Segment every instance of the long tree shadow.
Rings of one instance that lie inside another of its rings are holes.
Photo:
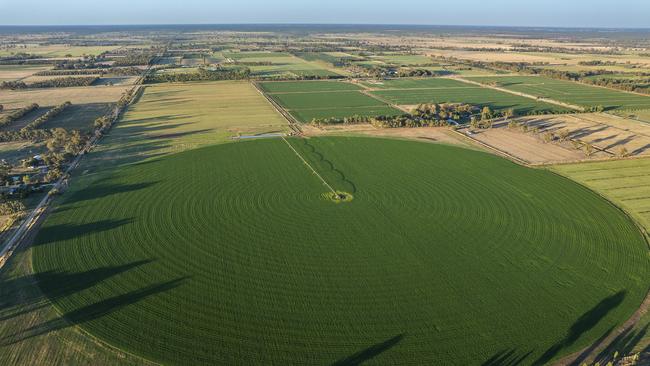
[[[185,281],[188,277],[182,277],[177,279],[152,285],[120,295],[109,298],[80,308],[66,313],[61,316],[46,322],[30,327],[23,331],[7,336],[0,340],[0,345],[4,346],[18,343],[31,338],[36,337],[66,328],[75,325],[79,325],[108,315],[125,307],[136,303],[148,297],[168,291],[177,287]]]
[[[570,365],[573,366],[578,366],[582,365],[584,360],[585,360],[603,343],[615,328],[611,326],[600,338],[593,343],[580,354],[576,358]]]
[[[611,311],[620,305],[623,301],[626,295],[626,291],[621,291],[600,301],[595,307],[585,313],[572,325],[564,338],[552,346],[533,363],[533,365],[545,365],[563,350],[572,345],[580,338],[580,336],[594,327]]]
[[[157,181],[150,181],[152,182],[147,182],[128,184],[116,184],[96,182],[83,189],[73,192],[65,198],[64,204],[72,204],[94,199],[101,198],[118,194],[132,192],[148,188],[158,183]]]
[[[128,218],[116,220],[110,219],[81,224],[61,224],[48,226],[41,228],[32,246],[35,247],[52,243],[62,241],[83,237],[92,233],[98,233],[115,229],[133,222],[133,218]]]
[[[397,345],[404,337],[403,333],[379,343],[373,345],[356,353],[338,361],[334,362],[331,366],[355,366],[360,365],[365,362],[373,358]]]
[[[54,271],[48,271],[6,280],[0,281],[0,292],[2,296],[0,300],[0,321],[7,320],[36,310],[47,305],[47,299],[54,301],[92,287],[101,282],[137,267],[150,263],[152,260],[142,260],[118,266],[106,266],[86,271],[74,273]],[[41,291],[25,291],[25,289],[38,284]]]
[[[498,352],[480,365],[483,366],[518,366],[527,358],[533,353],[531,351],[522,355],[518,355],[517,351],[514,349],[509,350],[505,350]]]
[[[645,337],[648,332],[650,325],[647,325],[638,331],[634,331],[632,326],[627,328],[611,341],[612,342],[595,357],[594,362],[599,362],[604,365],[613,360],[614,353],[617,353],[622,356],[632,353],[634,349],[641,341]]]

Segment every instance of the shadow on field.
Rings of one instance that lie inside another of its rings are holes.
[[[631,152],[631,155],[637,155],[642,153],[646,151],[646,150],[650,150],[650,144],[647,144]]]
[[[32,246],[38,246],[47,244],[58,241],[62,241],[79,238],[87,235],[91,233],[97,233],[111,230],[133,222],[132,218],[127,219],[113,220],[103,220],[90,223],[80,224],[64,224],[49,226],[41,228],[37,237]]]
[[[394,337],[379,343],[373,345],[356,353],[338,361],[334,362],[331,366],[355,366],[360,365],[365,362],[390,349],[396,345],[404,338],[403,333]]]
[[[109,149],[98,150],[97,152],[92,151],[83,159],[90,159],[90,162],[86,161],[86,166],[99,166],[104,171],[107,166],[111,166],[141,162],[141,161],[164,155],[161,151],[169,148],[171,144],[164,140],[146,140],[149,142],[137,141],[130,145],[120,144],[115,144],[117,147]]]
[[[582,315],[570,328],[564,339],[558,342],[551,347],[532,364],[535,365],[545,365],[556,356],[564,349],[572,345],[586,332],[590,330],[595,326],[611,311],[620,305],[623,301],[626,295],[626,291],[621,291],[604,299],[593,308]]]
[[[518,355],[517,351],[513,349],[509,350],[504,350],[497,353],[481,364],[481,366],[518,366],[527,358],[532,354],[532,351],[522,355]]]
[[[7,336],[0,340],[0,345],[8,345],[17,343],[35,337],[43,335],[72,326],[81,324],[98,319],[149,297],[168,291],[181,285],[188,277],[182,277],[177,279],[148,286],[116,296],[105,299],[90,305],[84,306],[72,311],[67,312],[61,316],[46,322],[30,327],[23,331]]]
[[[125,184],[103,183],[100,181],[94,183],[83,189],[71,193],[65,200],[65,204],[73,204],[85,201],[114,195],[124,193],[136,191],[150,187],[158,183],[157,181],[146,182],[130,184]]]
[[[309,143],[308,139],[302,139],[303,144],[308,151],[315,157],[321,167],[325,168],[336,175],[341,182],[344,187],[335,187],[335,188],[347,191],[353,194],[357,192],[357,188],[355,184],[346,177],[344,173],[335,167],[333,163],[329,160],[325,158],[323,154],[317,151],[315,147]],[[317,167],[316,170],[320,170]]]
[[[110,278],[135,268],[153,262],[150,260],[142,260],[118,266],[106,266],[82,272],[72,273],[62,271],[48,271],[6,280],[0,281],[0,317],[1,322],[36,310],[47,305],[47,299],[54,301],[92,287]],[[25,291],[35,285],[38,285],[41,291]]]
[[[154,135],[147,137],[150,139],[167,139],[178,138],[195,134],[199,133],[203,133],[211,131],[213,131],[213,129],[200,129],[202,130],[197,130],[181,132],[171,133],[159,135]]]
[[[638,331],[634,331],[631,327],[627,328],[620,334],[597,356],[595,361],[605,365],[608,362],[615,352],[617,352],[622,355],[626,355],[632,353],[634,349],[646,336],[650,327],[648,324]]]

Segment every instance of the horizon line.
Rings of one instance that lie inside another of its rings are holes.
[[[598,26],[568,26],[536,25],[500,25],[478,24],[423,24],[415,23],[411,24],[405,23],[323,23],[319,22],[311,23],[297,23],[275,22],[266,23],[245,22],[241,23],[123,23],[89,24],[1,24],[0,28],[19,27],[121,27],[134,26],[138,27],[151,26],[382,26],[386,27],[390,26],[399,27],[438,27],[461,28],[465,27],[472,28],[503,28],[546,29],[589,30],[643,30],[650,31],[650,27],[630,27]]]

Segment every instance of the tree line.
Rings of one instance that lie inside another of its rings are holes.
[[[28,84],[22,81],[3,81],[0,85],[0,89],[9,89],[13,90],[17,89],[36,88],[54,88],[67,87],[90,86],[97,81],[100,77],[76,77],[68,77],[54,78],[46,80],[33,82]]]
[[[137,54],[129,54],[123,57],[115,58],[112,66],[130,66],[147,65],[151,65],[155,60],[155,55],[151,53],[139,53]]]
[[[0,142],[6,142],[30,140],[35,142],[44,141],[51,137],[52,133],[51,131],[43,129],[39,129],[40,126],[60,113],[72,103],[69,102],[65,102],[51,109],[43,115],[37,118],[19,130],[13,131],[0,131]],[[38,104],[33,104],[20,110],[27,110],[32,111],[38,108]],[[27,113],[26,111],[23,115]]]
[[[65,109],[72,104],[68,101],[54,107],[41,116],[37,118],[22,128],[25,130],[33,130],[38,128],[46,122],[51,119],[55,117],[59,114]]]
[[[107,74],[119,76],[136,76],[142,74],[144,70],[137,67],[131,67],[101,68],[103,69],[90,69],[50,70],[46,70],[35,73],[34,76],[63,76],[86,75],[92,75],[99,74],[103,76]]]
[[[237,80],[246,79],[250,79],[251,72],[249,68],[245,67],[246,68],[224,69],[219,68],[215,70],[208,70],[200,67],[196,72],[180,73],[151,73],[146,76],[144,82],[149,83],[176,82],[201,81]]]
[[[3,127],[8,125],[17,120],[21,118],[27,114],[39,108],[39,105],[35,103],[32,104],[2,116],[0,119],[0,126]],[[0,104],[0,112],[4,109]]]
[[[408,113],[396,115],[362,116],[356,115],[348,117],[338,118],[313,119],[310,124],[318,126],[337,124],[352,124],[369,123],[376,127],[384,128],[415,127],[434,127],[447,126],[451,124],[457,123],[461,124],[469,121],[472,115],[477,109],[476,107],[468,104],[440,103],[428,103],[424,104],[420,104]]]

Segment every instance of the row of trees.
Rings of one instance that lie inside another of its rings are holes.
[[[622,90],[626,91],[646,94],[650,94],[650,77],[646,74],[641,74],[642,77],[634,78],[619,78],[613,77],[591,78],[580,80],[588,84],[600,86]]]
[[[56,78],[35,82],[28,84],[22,81],[5,81],[0,84],[0,89],[10,89],[41,88],[73,87],[82,86],[89,86],[96,82],[99,78],[97,77],[64,77],[60,78]]]
[[[68,101],[67,101],[49,110],[43,115],[37,118],[22,128],[28,130],[33,130],[38,128],[49,120],[53,118],[59,114],[65,109],[72,104]]]
[[[242,68],[238,68],[226,69],[218,68],[215,70],[208,70],[200,67],[196,72],[182,73],[153,73],[146,76],[145,83],[179,82],[198,81],[238,80],[250,78],[251,72],[249,68],[246,67]]]
[[[538,126],[532,126],[532,127],[525,123],[520,123],[514,120],[513,120],[508,123],[508,129],[519,129],[525,133],[532,133],[537,135],[546,143],[563,143],[570,142],[572,147],[576,150],[582,151],[586,157],[590,157],[599,150],[597,147],[589,143],[573,137],[575,132],[567,129],[563,129],[556,131],[546,131]],[[624,146],[620,146],[614,154],[618,157],[622,158],[630,156],[629,151]]]
[[[446,103],[440,104],[431,103],[427,104],[422,104],[416,107],[409,113],[398,115],[362,116],[357,115],[348,117],[338,118],[313,119],[311,123],[316,126],[339,124],[352,124],[369,123],[377,127],[387,128],[408,127],[423,127],[446,126],[452,124],[451,120],[457,123],[464,123],[468,121],[476,107],[466,104],[458,104]]]
[[[17,120],[21,118],[27,114],[39,108],[39,105],[35,103],[32,104],[7,114],[0,117],[0,126],[6,126]],[[5,108],[0,104],[0,112]]]
[[[63,76],[86,75],[92,75],[99,74],[103,76],[107,74],[119,76],[136,76],[142,74],[144,70],[137,67],[130,66],[128,67],[102,68],[100,69],[82,69],[60,70],[47,70],[38,72],[33,75],[38,76]]]
[[[155,54],[151,53],[137,53],[135,54],[128,54],[123,57],[115,58],[112,66],[130,66],[147,65],[151,65],[155,60]]]

